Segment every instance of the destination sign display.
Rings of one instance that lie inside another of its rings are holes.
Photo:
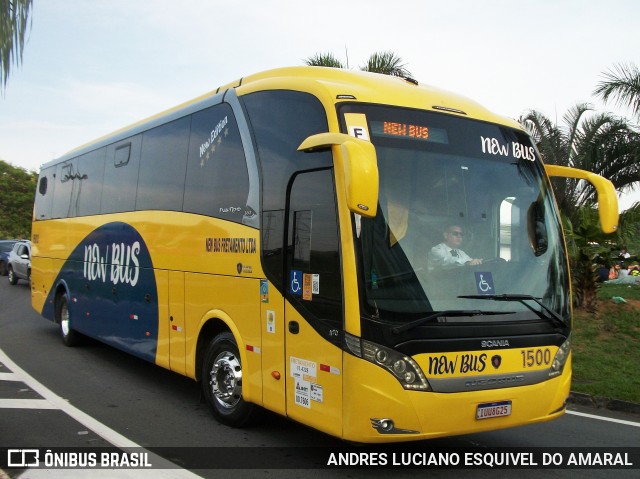
[[[449,143],[447,132],[444,128],[431,127],[427,125],[421,125],[409,123],[388,121],[371,121],[370,125],[372,135],[378,137],[399,138],[445,144]]]

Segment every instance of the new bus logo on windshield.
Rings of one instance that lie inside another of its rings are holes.
[[[533,146],[527,146],[517,142],[506,143],[501,143],[498,139],[490,137],[485,138],[481,136],[482,152],[486,154],[505,156],[509,156],[511,151],[512,156],[517,159],[523,159],[531,161],[535,161],[535,151]]]

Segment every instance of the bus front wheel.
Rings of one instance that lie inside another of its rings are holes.
[[[71,316],[69,310],[68,299],[66,294],[62,295],[57,303],[56,319],[60,327],[61,336],[63,343],[67,346],[77,346],[80,342],[80,335],[71,328]]]
[[[250,420],[256,406],[245,401],[242,396],[242,390],[243,372],[237,342],[231,333],[224,332],[217,335],[208,345],[205,353],[201,378],[202,389],[207,402],[211,407],[214,415],[221,423],[235,427],[245,426]]]

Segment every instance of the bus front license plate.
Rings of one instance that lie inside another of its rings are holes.
[[[496,417],[509,416],[511,413],[511,401],[502,401],[498,402],[480,404],[477,406],[476,419],[486,419]]]

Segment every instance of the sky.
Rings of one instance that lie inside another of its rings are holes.
[[[591,94],[606,72],[621,63],[640,65],[640,3],[636,0],[419,0],[390,1],[376,0],[237,0],[34,0],[32,23],[20,67],[12,66],[5,93],[0,98],[0,159],[32,171],[73,148],[252,73],[278,67],[302,65],[305,59],[319,52],[331,52],[355,70],[365,63],[371,53],[388,50],[398,53],[416,80],[470,97],[497,113],[516,119],[530,110],[537,110],[558,123],[572,106],[589,101],[597,111],[609,111],[631,119],[629,112],[598,100]],[[640,200],[640,192],[623,196],[621,208]]]

